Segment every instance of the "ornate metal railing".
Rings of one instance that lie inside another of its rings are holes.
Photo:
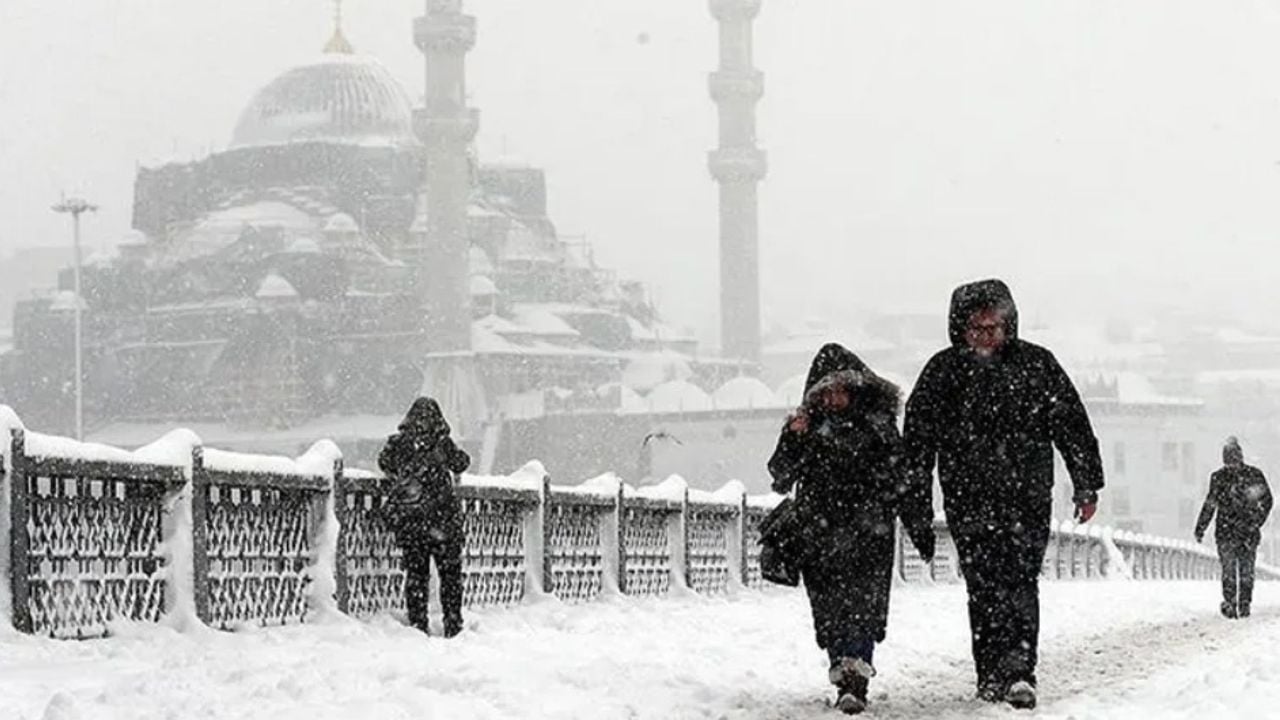
[[[466,606],[510,605],[521,601],[524,597],[528,567],[526,551],[529,514],[540,505],[539,491],[496,487],[479,487],[463,485],[457,489],[462,506],[465,541],[463,548],[463,601]]]
[[[237,455],[198,447],[193,450],[192,479],[193,553],[195,560],[195,597],[197,613],[205,623],[225,630],[241,624],[276,625],[303,622],[308,612],[309,567],[333,477],[341,473],[340,463],[329,476],[235,468]]]
[[[687,583],[691,589],[704,594],[727,594],[737,582],[742,582],[742,537],[741,520],[743,512],[742,503],[734,504],[690,501],[685,508]]]
[[[571,602],[590,601],[606,591],[606,584],[612,563],[617,561],[609,556],[617,551],[619,541],[615,519],[620,498],[616,495],[553,491],[548,487],[546,494],[547,505],[544,517],[547,573],[547,590],[560,599]]]
[[[215,628],[306,622],[320,611],[340,611],[358,617],[404,611],[402,555],[382,508],[378,475],[344,468],[336,446],[320,442],[299,461],[205,450],[189,432],[161,453],[133,453],[25,432],[16,424],[5,452],[0,496],[8,505],[9,538],[0,555],[8,560],[12,623],[23,632],[70,638],[103,636],[119,621],[155,622],[165,614],[187,612]],[[759,526],[779,497],[745,497],[739,484],[713,494],[691,490],[677,478],[639,492],[607,477],[576,487],[553,487],[541,466],[533,463],[509,478],[467,478],[456,488],[463,514],[464,603],[472,607],[516,604],[531,594],[549,594],[568,602],[586,602],[608,593],[660,597],[676,589],[714,595],[760,585]],[[1209,579],[1218,577],[1218,561],[1208,547],[1062,522],[1054,526],[1041,571],[1049,578]],[[958,581],[959,559],[947,526],[939,520],[936,560],[925,565],[900,532],[896,573],[900,581]],[[1277,569],[1259,565],[1258,578],[1280,579]],[[14,425],[12,413],[0,405],[0,425]]]
[[[27,447],[25,431],[16,428],[11,435],[9,484],[11,588],[13,624],[21,631],[58,637],[84,638],[106,635],[110,623],[120,620],[155,622],[165,610],[165,586],[161,553],[163,507],[166,493],[185,484],[183,468],[141,465],[120,461],[64,458]]]
[[[1210,548],[1190,542],[1130,533],[1100,526],[1082,526],[1070,521],[1053,523],[1041,570],[1041,576],[1048,579],[1081,580],[1120,577],[1142,580],[1211,580],[1220,577],[1220,567],[1216,555]],[[923,562],[903,533],[899,533],[897,567],[897,578],[909,582],[927,580],[942,582],[958,581],[960,577],[959,556],[949,529],[942,520],[934,522],[938,539],[934,562],[928,565]],[[1259,565],[1257,574],[1258,579],[1280,579],[1280,569]]]
[[[351,616],[364,617],[388,611],[403,612],[405,575],[402,567],[401,552],[388,521],[376,475],[361,471],[350,471],[342,474],[335,484],[335,509],[340,528],[338,543],[338,564],[335,568],[337,605]]]
[[[768,514],[771,508],[768,504],[757,500],[749,500],[744,504],[745,516],[743,524],[743,550],[744,554],[742,575],[744,585],[753,588],[763,587],[764,583],[761,575],[760,562],[761,549],[760,544],[760,524]]]

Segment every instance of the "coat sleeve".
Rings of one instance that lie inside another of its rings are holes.
[[[936,540],[933,527],[932,489],[929,475],[924,476],[926,482],[921,482],[919,477],[907,473],[904,461],[904,444],[895,424],[890,420],[885,423],[882,433],[890,446],[888,468],[893,486],[897,512],[914,546],[926,562],[931,561],[934,555]]]
[[[803,446],[803,439],[801,435],[784,426],[774,451],[768,463],[768,469],[773,479],[771,488],[775,493],[786,494],[793,488],[799,476],[799,471],[802,462]]]
[[[1077,504],[1096,503],[1098,491],[1104,487],[1104,475],[1098,440],[1093,430],[1084,404],[1069,377],[1054,357],[1050,356],[1048,369],[1050,398],[1049,425],[1051,439],[1063,459],[1074,487],[1073,502]]]
[[[390,436],[380,452],[378,459],[378,466],[384,475],[390,476],[399,474],[404,459],[402,446],[401,437],[399,434]]]
[[[916,488],[922,487],[931,492],[933,472],[937,459],[940,441],[940,424],[943,371],[939,356],[935,356],[923,369],[906,404],[904,424],[903,455],[903,470],[908,484]]]
[[[1195,537],[1198,539],[1202,538],[1214,516],[1217,509],[1218,482],[1218,475],[1216,472],[1211,475],[1210,482],[1210,487],[1198,518],[1194,532]]]
[[[455,474],[461,474],[469,468],[471,460],[469,454],[457,446],[451,438],[445,438],[445,446],[446,464],[449,470]]]

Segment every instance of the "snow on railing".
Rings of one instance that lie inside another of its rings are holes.
[[[179,429],[134,452],[26,431],[10,409],[0,404],[0,430],[8,429],[0,475],[0,527],[9,541],[0,544],[0,619],[24,632],[71,638],[107,635],[116,622],[163,622],[176,627],[209,626],[221,629],[304,622],[331,612],[363,617],[404,609],[402,559],[382,507],[381,475],[344,467],[339,447],[324,439],[297,459],[206,449],[194,433]],[[508,476],[463,475],[456,490],[463,510],[464,602],[471,607],[507,605],[549,595],[565,602],[585,602],[607,595],[723,594],[760,585],[759,524],[781,498],[775,495],[748,496],[735,480],[714,493],[693,489],[680,477],[637,489],[608,474],[571,486],[553,484],[541,464],[532,462]],[[1054,524],[1042,574],[1052,578],[1207,579],[1217,577],[1218,563],[1210,550],[1197,545],[1065,522]],[[935,562],[926,566],[905,539],[899,540],[896,577],[900,581],[958,581],[956,547],[941,517]],[[1259,578],[1280,579],[1280,571],[1260,564]]]
[[[1114,530],[1110,527],[1080,524],[1068,520],[1051,523],[1049,540],[1040,575],[1048,579],[1072,580],[1095,579],[1172,580],[1211,580],[1220,577],[1220,566],[1216,553],[1209,547],[1191,542]],[[935,520],[937,547],[933,564],[924,563],[903,532],[899,532],[895,579],[907,582],[955,582],[960,580],[959,557],[953,537],[942,517]],[[1258,562],[1256,569],[1257,579],[1280,580],[1280,569]]]

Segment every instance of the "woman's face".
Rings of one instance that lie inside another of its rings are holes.
[[[849,407],[851,399],[847,390],[841,387],[832,387],[824,390],[820,397],[823,408],[829,411],[836,412],[842,411]]]

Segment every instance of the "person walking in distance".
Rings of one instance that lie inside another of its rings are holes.
[[[947,524],[955,540],[966,585],[978,697],[989,702],[1005,701],[1021,709],[1036,705],[1039,616],[1038,579],[1050,533],[1055,446],[1063,458],[1074,487],[1075,516],[1083,523],[1092,517],[1104,479],[1097,439],[1077,390],[1050,350],[1018,338],[1018,311],[1007,285],[995,279],[960,286],[952,295],[949,316],[950,346],[934,355],[922,371],[905,408],[906,471],[915,483],[930,482],[936,464]]]
[[[1220,608],[1222,614],[1229,619],[1249,617],[1252,598],[1256,555],[1261,536],[1261,529],[1272,509],[1273,499],[1265,476],[1258,468],[1245,464],[1242,449],[1236,437],[1228,437],[1222,450],[1223,466],[1211,474],[1209,490],[1194,530],[1195,540],[1201,543],[1205,531],[1216,514],[1215,538],[1221,565],[1223,599]]]
[[[454,489],[457,476],[469,467],[470,457],[450,439],[450,428],[437,402],[430,397],[419,397],[413,404],[395,434],[389,437],[379,456],[379,466],[386,476],[384,493],[389,523],[401,548],[405,573],[405,600],[409,624],[427,634],[430,561],[434,558],[440,577],[440,597],[444,619],[444,636],[453,637],[462,630],[462,569],[461,552],[464,539],[461,511]]]

